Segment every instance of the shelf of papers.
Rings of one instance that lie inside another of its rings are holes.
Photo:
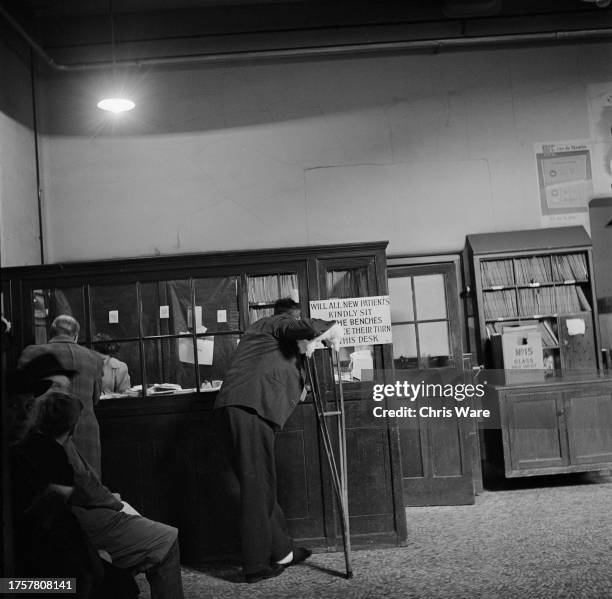
[[[281,298],[292,298],[294,301],[299,302],[298,284],[298,277],[296,273],[277,273],[252,276],[247,276],[247,285],[249,312],[249,321],[252,323],[261,318],[273,315],[274,302]]]
[[[590,364],[594,367],[599,365],[597,308],[595,297],[590,239],[582,227],[561,227],[552,229],[471,235],[467,238],[474,288],[476,327],[480,341],[479,354],[485,364],[488,360],[491,337],[502,334],[504,327],[534,325],[540,333],[545,354],[554,353],[555,369],[564,370],[577,362],[578,354],[582,354],[581,365]],[[578,330],[585,333],[569,334],[567,321],[579,320]]]
[[[485,321],[496,320],[502,318],[515,317],[554,316],[561,314],[569,314],[586,311],[591,311],[591,305],[581,287],[577,285],[565,285],[563,286],[551,286],[532,288],[523,288],[496,290],[484,290],[483,295]]]
[[[548,255],[541,255],[500,260],[483,260],[480,264],[481,278],[483,289],[489,288],[494,289],[506,287],[555,284],[566,284],[584,282],[589,280],[585,253],[570,253],[572,254]]]

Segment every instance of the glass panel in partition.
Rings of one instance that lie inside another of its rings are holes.
[[[239,339],[239,335],[225,335],[205,336],[197,337],[198,360],[201,388],[202,391],[210,391],[219,387],[229,366],[230,361],[238,345]],[[193,352],[185,357],[193,362]]]
[[[354,268],[340,269],[334,269],[326,271],[327,298],[336,298],[368,297],[368,271],[366,265]],[[348,381],[371,380],[373,376],[374,364],[374,347],[370,345],[354,345],[340,348],[338,356],[341,369],[342,380]]]
[[[135,338],[139,336],[139,331],[136,284],[94,286],[90,286],[91,318],[91,330],[93,338],[100,333],[107,335],[114,339]]]
[[[366,267],[357,267],[359,268],[331,270],[326,272],[327,294],[328,298],[344,298],[368,296],[368,275]]]
[[[251,324],[262,318],[268,317],[274,315],[274,308],[271,306],[249,306],[249,323]]]
[[[252,323],[262,318],[273,315],[273,306],[277,299],[289,297],[299,303],[299,298],[298,277],[297,273],[283,273],[281,274],[272,274],[253,276],[247,277],[247,287],[249,307],[249,323]]]
[[[78,341],[83,343],[86,338],[86,328],[83,289],[82,287],[68,287],[64,288],[44,289],[36,289],[32,291],[33,324],[35,344],[47,343],[49,337],[50,325],[57,316],[64,314],[72,316],[79,322],[80,328]]]
[[[143,282],[140,286],[143,334],[145,336],[170,335],[190,332],[192,316],[191,285],[190,280],[173,280],[169,281]]]
[[[196,321],[200,317],[200,323],[205,332],[238,331],[240,326],[238,299],[238,277],[234,276],[227,277],[213,277],[194,280]]]
[[[186,391],[194,391],[196,386],[195,370],[193,360],[193,338],[189,337],[152,340],[144,340],[145,373],[147,384],[146,394],[150,396],[170,395]]]
[[[299,303],[298,278],[296,273],[283,273],[281,274],[272,274],[257,276],[249,276],[247,280],[248,288],[248,297],[249,303],[273,303],[280,298],[290,297],[295,301]]]

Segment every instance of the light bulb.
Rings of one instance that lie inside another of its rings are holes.
[[[135,108],[135,103],[129,99],[121,98],[106,98],[98,102],[97,107],[103,110],[109,111],[115,114],[125,112],[131,110]]]

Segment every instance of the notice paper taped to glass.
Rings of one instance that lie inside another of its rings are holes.
[[[199,365],[213,365],[214,341],[214,337],[209,337],[196,339],[197,349],[197,357]],[[191,364],[195,364],[192,338],[185,338],[183,339],[178,339],[178,345],[179,361]],[[197,332],[202,333],[206,331],[206,327],[201,326]]]
[[[580,318],[574,318],[570,319],[567,319],[566,322],[568,333],[571,336],[580,335],[584,335],[586,326],[584,319]]]

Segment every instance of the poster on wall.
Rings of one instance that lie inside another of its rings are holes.
[[[535,151],[538,180],[542,225],[548,227],[559,226],[582,225],[589,231],[588,205],[593,196],[593,183],[591,153],[589,143],[584,141],[570,141],[566,142],[542,143],[536,144]]]
[[[611,197],[612,193],[612,82],[587,85],[587,96],[591,143],[593,183],[595,196]]]

